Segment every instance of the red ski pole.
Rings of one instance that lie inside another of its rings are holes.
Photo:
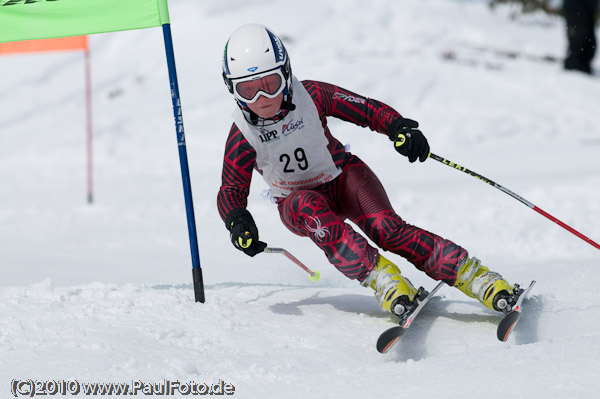
[[[264,249],[264,253],[281,253],[309,274],[309,279],[312,281],[318,281],[320,278],[320,273],[317,271],[312,271],[300,261],[292,255],[286,250],[282,248],[274,248],[268,247]]]
[[[431,153],[430,152],[429,157],[446,165],[470,175],[498,189],[516,199],[530,208],[567,230],[596,248],[600,250],[600,245],[571,227],[536,206],[508,189],[481,175],[435,154]]]

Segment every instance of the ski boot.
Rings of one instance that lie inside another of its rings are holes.
[[[470,258],[465,257],[461,262],[454,287],[458,288],[462,292],[470,297],[475,298],[485,306],[493,310],[508,313],[516,302],[523,291],[517,284],[513,287],[498,273],[491,271],[485,266],[475,257]]]
[[[417,305],[414,300],[418,292],[409,280],[402,276],[397,266],[385,258],[380,254],[376,266],[373,270],[361,284],[366,287],[370,287],[375,290],[375,295],[382,308],[401,318],[403,313],[410,312]]]

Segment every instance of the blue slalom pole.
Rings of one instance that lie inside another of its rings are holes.
[[[171,92],[177,139],[186,208],[187,220],[192,262],[192,269],[194,293],[196,302],[205,302],[204,288],[199,256],[198,244],[193,203],[189,169],[181,105],[176,70],[172,38],[170,24],[162,24],[169,73]]]

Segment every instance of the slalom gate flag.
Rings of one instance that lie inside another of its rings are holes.
[[[71,37],[50,39],[30,40],[16,42],[0,43],[0,55],[11,54],[41,52],[59,51],[82,50],[86,50],[88,47],[87,36],[75,36]]]
[[[169,18],[167,0],[0,0],[0,43],[16,41],[55,38],[154,27],[170,23]]]

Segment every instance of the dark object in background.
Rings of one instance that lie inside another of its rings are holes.
[[[564,64],[564,68],[568,70],[575,70],[587,73],[591,73],[591,62],[595,54],[597,43],[595,35],[595,21],[598,8],[599,0],[564,0],[563,6],[563,10],[567,26],[568,49]]]

